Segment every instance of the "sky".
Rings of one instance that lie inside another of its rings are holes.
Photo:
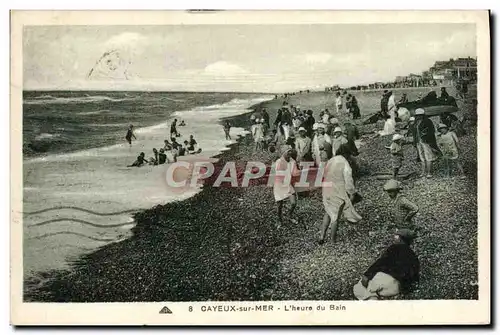
[[[432,66],[435,61],[467,56],[476,57],[475,25],[471,24],[348,24],[274,25],[174,25],[152,26],[26,26],[23,35],[23,81],[25,90],[145,90],[192,91],[288,92],[305,89],[317,89],[333,85],[348,86],[395,80],[396,76],[422,72]]]

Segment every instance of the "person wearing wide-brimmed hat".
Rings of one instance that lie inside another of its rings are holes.
[[[440,134],[437,137],[437,143],[443,155],[443,159],[445,160],[446,170],[446,175],[449,177],[454,164],[456,164],[460,174],[460,178],[465,178],[463,168],[459,160],[459,145],[458,138],[455,132],[449,130],[448,126],[445,124],[438,124],[438,130]]]
[[[342,215],[348,221],[352,223],[358,222],[363,218],[356,211],[353,205],[353,202],[357,193],[352,175],[352,170],[348,161],[350,155],[350,151],[348,145],[344,144],[336,151],[336,155],[329,160],[326,165],[323,179],[325,183],[322,186],[322,195],[325,212],[320,230],[319,244],[323,244],[325,239],[328,228],[331,226],[331,240],[335,241],[339,221]]]
[[[401,193],[402,185],[399,181],[391,179],[392,180],[387,181],[383,188],[388,195],[393,200],[392,215],[395,225],[400,228],[414,228],[413,217],[418,213],[419,207],[408,199],[405,195]]]
[[[422,175],[431,178],[432,162],[434,162],[441,154],[436,142],[435,129],[433,122],[429,117],[425,115],[425,110],[421,108],[415,109],[415,125],[416,129],[417,149],[422,165]]]
[[[311,148],[312,143],[311,139],[307,136],[307,132],[305,128],[301,126],[298,130],[298,136],[295,141],[297,153],[297,162],[307,161],[311,161],[312,159]]]
[[[331,136],[332,144],[332,154],[335,155],[337,150],[339,149],[341,145],[347,144],[348,142],[347,138],[343,135],[343,133],[342,129],[338,126],[333,129],[332,138]]]
[[[413,283],[419,281],[420,263],[416,254],[412,249],[410,245],[416,237],[415,231],[407,229],[399,229],[394,236],[395,240],[382,254],[362,275],[360,280],[353,288],[353,293],[358,300],[374,300],[395,299],[399,297],[401,293],[407,291]]]
[[[317,123],[317,133],[314,137],[312,141],[312,154],[317,166],[319,167],[322,161],[326,161],[321,158],[326,156],[327,161],[332,155],[332,141],[329,135],[325,133],[326,127],[323,123]]]
[[[297,201],[296,191],[293,186],[293,178],[299,174],[296,162],[292,157],[296,154],[295,149],[288,145],[283,145],[281,148],[281,157],[274,163],[275,176],[273,182],[273,192],[275,200],[278,206],[278,227],[280,227],[283,222],[283,218],[282,211],[284,203],[288,198],[290,203],[289,216],[292,223],[297,223],[297,220],[293,216]]]

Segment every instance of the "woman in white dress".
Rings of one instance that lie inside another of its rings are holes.
[[[318,132],[315,136],[312,142],[312,150],[314,161],[319,168],[321,161],[321,156],[322,152],[325,152],[329,159],[332,155],[332,141],[329,135],[325,133],[326,127],[324,124],[320,123],[317,127]]]
[[[350,155],[348,145],[342,145],[337,151],[336,155],[328,161],[324,174],[324,184],[322,187],[323,203],[325,210],[320,232],[319,244],[324,244],[326,232],[331,224],[331,240],[335,241],[338,226],[338,222],[343,214],[345,219],[354,224],[363,218],[355,211],[352,201],[356,193],[356,191],[352,175],[352,170],[346,158]]]

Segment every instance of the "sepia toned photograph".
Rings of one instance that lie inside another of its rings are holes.
[[[489,12],[395,12],[377,13],[319,12],[293,12],[296,22],[282,12],[188,12],[138,13],[139,20],[127,24],[127,12],[66,13],[13,11],[12,16],[12,139],[12,295],[18,295],[18,309],[52,305],[111,306],[107,303],[153,303],[152,317],[164,316],[164,323],[207,324],[207,317],[225,323],[259,323],[255,315],[266,315],[262,323],[290,324],[327,323],[332,313],[341,325],[342,315],[399,303],[409,308],[436,301],[476,306],[478,322],[489,323],[489,141]],[[383,319],[345,321],[349,324],[385,324]],[[461,321],[458,313],[442,319]],[[191,321],[172,321],[181,314]]]

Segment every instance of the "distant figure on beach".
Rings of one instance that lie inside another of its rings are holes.
[[[264,121],[264,124],[268,130],[270,127],[270,118],[266,108],[263,108],[261,112],[261,117]]]
[[[408,199],[405,195],[401,193],[402,185],[399,181],[393,179],[388,181],[387,181],[383,188],[388,195],[393,200],[392,215],[394,223],[398,228],[407,228],[414,229],[413,218],[419,212],[419,207]]]
[[[174,162],[177,162],[177,157],[179,156],[179,152],[182,147],[183,146],[179,143],[177,141],[175,137],[172,137],[171,140],[171,152],[172,158]]]
[[[133,127],[135,127],[131,124],[128,129],[126,135],[126,139],[129,144],[130,148],[132,145],[132,138],[137,139],[133,131]]]
[[[308,138],[312,138],[314,134],[313,126],[315,123],[315,119],[313,116],[313,112],[312,110],[308,110],[306,114],[306,116],[305,120],[302,125],[306,130]]]
[[[427,178],[431,178],[432,163],[437,159],[440,152],[436,142],[435,132],[435,128],[433,123],[428,116],[425,115],[424,109],[419,108],[415,111],[417,146],[418,153],[422,164],[422,176],[426,176]]]
[[[137,158],[135,162],[130,165],[126,166],[129,167],[141,167],[143,165],[148,163],[148,162],[145,158],[145,153],[143,152],[142,151],[138,157]]]
[[[289,215],[289,220],[293,223],[299,223],[293,216],[297,202],[296,192],[293,186],[293,177],[299,173],[296,167],[296,162],[292,159],[293,149],[289,146],[285,145],[281,147],[282,156],[275,162],[274,166],[276,173],[275,180],[274,178],[273,192],[275,200],[278,206],[278,221],[277,226],[279,229],[284,222],[282,213],[284,202],[288,199],[290,204]]]
[[[388,103],[389,99],[388,90],[384,90],[383,93],[380,104],[382,118],[387,119],[389,115],[388,114]]]
[[[181,126],[186,126],[186,124],[184,120],[181,120],[180,124],[178,125]]]
[[[343,213],[345,219],[352,223],[359,222],[362,218],[355,210],[352,203],[357,193],[352,176],[352,170],[347,159],[350,154],[349,149],[347,145],[343,145],[337,150],[337,154],[327,162],[324,174],[324,182],[330,184],[322,186],[323,203],[325,212],[320,230],[319,244],[323,244],[329,227],[331,226],[331,239],[333,243],[336,237],[339,221]]]
[[[231,126],[230,122],[227,120],[226,120],[223,127],[225,134],[225,139],[227,140],[231,140],[230,132]]]
[[[197,143],[197,141],[195,140],[193,135],[190,135],[189,142],[188,151],[191,153],[196,151]]]
[[[325,125],[320,123],[321,124],[317,124],[317,133],[314,137],[312,141],[312,149],[313,157],[315,161],[317,166],[319,167],[322,160],[322,152],[328,159],[332,157],[332,141],[329,135],[325,133]]]
[[[161,164],[165,164],[167,160],[167,155],[165,154],[165,150],[162,148],[160,148],[158,156],[159,157],[158,162],[161,166]]]
[[[311,147],[312,143],[310,138],[308,137],[307,136],[307,132],[305,128],[301,126],[298,130],[298,134],[299,134],[295,142],[296,142],[297,158],[297,162],[299,163],[303,161],[312,161]]]
[[[342,97],[340,93],[340,92],[337,91],[336,96],[335,105],[336,103],[336,110],[337,116],[339,116],[342,110],[343,104]]]
[[[406,93],[403,93],[400,99],[397,104],[398,105],[403,104],[408,102],[408,98]]]
[[[415,232],[408,229],[399,229],[394,236],[395,240],[382,254],[363,274],[360,281],[353,287],[353,293],[358,300],[380,300],[397,298],[401,292],[407,291],[411,286],[411,284],[419,280],[420,263],[417,256],[410,246],[416,236]]]
[[[284,135],[284,132],[281,125],[282,123],[283,110],[282,109],[278,109],[277,115],[275,120],[274,122],[274,126],[277,130],[279,132]]]
[[[159,163],[159,154],[157,149],[155,148],[153,148],[153,151],[154,157],[151,157],[150,162],[151,165],[158,165]]]
[[[420,159],[418,154],[417,145],[417,136],[416,129],[415,116],[414,118],[413,116],[409,118],[408,125],[408,129],[405,135],[406,141],[408,141],[408,138],[411,137],[411,142],[415,150],[416,154],[416,161],[420,163]]]
[[[281,124],[285,138],[287,140],[291,133],[291,128],[293,125],[291,113],[289,109],[288,108],[284,108],[283,113],[281,119]]]
[[[459,154],[460,152],[458,138],[455,132],[449,130],[449,127],[445,124],[440,123],[437,130],[441,133],[437,137],[437,143],[442,153],[446,168],[446,176],[450,177],[454,165],[456,165],[459,171],[460,178],[466,179],[462,165],[459,160]]]
[[[183,143],[184,144],[180,146],[178,152],[178,156],[184,156],[189,154],[189,149],[188,151],[189,143],[186,139]]]
[[[175,137],[179,137],[180,135],[177,130],[177,119],[174,119],[174,120],[171,125],[170,130],[170,135],[172,138]]]
[[[263,126],[261,119],[257,119],[256,118],[255,123],[252,127],[251,132],[254,139],[255,146],[254,149],[255,151],[262,150],[263,148],[264,135]]]
[[[391,156],[391,160],[393,172],[393,179],[397,179],[398,174],[400,169],[401,169],[404,158],[402,142],[403,142],[404,138],[402,135],[398,134],[394,134],[392,138],[392,142],[389,148]]]
[[[321,122],[326,125],[328,124],[330,118],[330,114],[325,110],[322,110],[320,113]]]
[[[330,117],[329,123],[326,126],[326,134],[327,134],[331,137],[333,136],[333,132],[335,128],[340,126],[339,123],[338,119],[334,117]]]
[[[347,95],[346,104],[346,108],[349,114],[350,112],[352,119],[358,119],[361,117],[360,112],[360,111],[357,100],[355,96],[351,94],[349,94]]]

